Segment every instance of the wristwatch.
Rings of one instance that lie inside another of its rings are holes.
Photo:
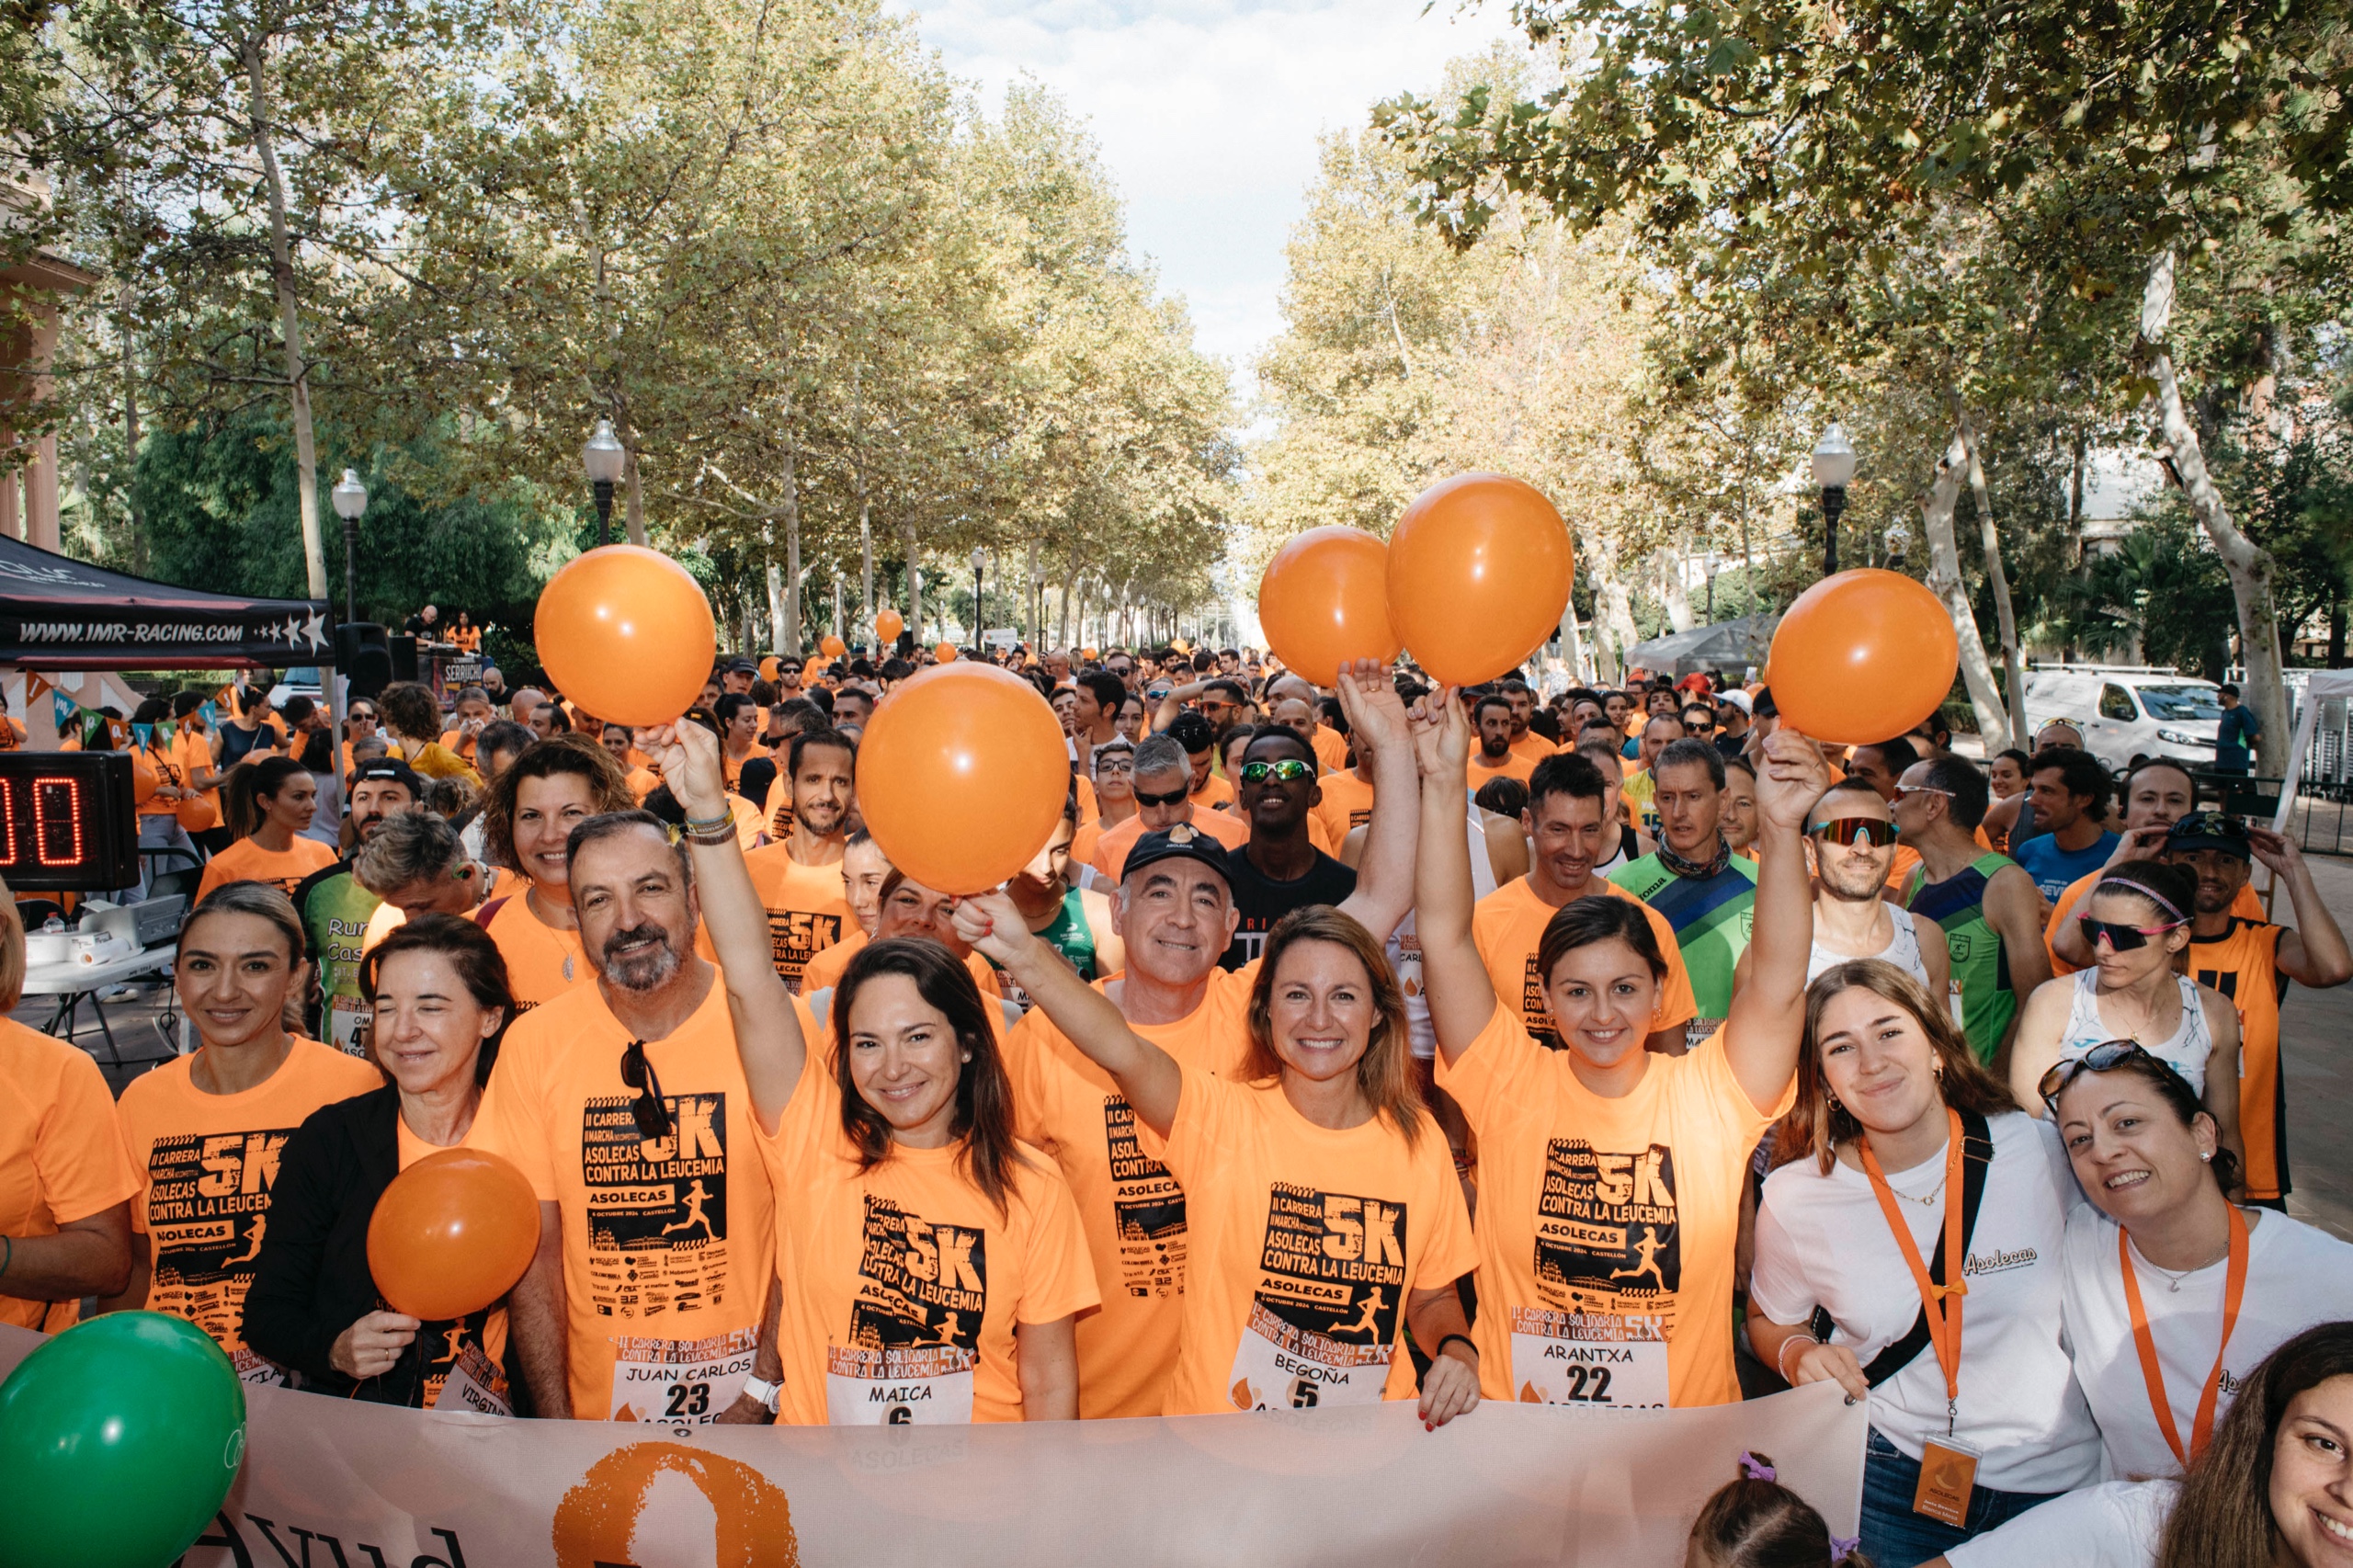
[[[773,1415],[779,1412],[782,1384],[779,1381],[765,1381],[756,1376],[746,1377],[743,1392],[755,1399]]]

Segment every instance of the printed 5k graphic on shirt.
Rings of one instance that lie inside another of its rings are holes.
[[[1681,1268],[1672,1150],[1655,1143],[1641,1153],[1598,1153],[1581,1141],[1556,1139],[1549,1142],[1535,1242],[1535,1273],[1547,1310],[1516,1309],[1511,1325],[1514,1383],[1521,1402],[1598,1403],[1622,1407],[1665,1406],[1668,1401],[1667,1338],[1673,1328]]]
[[[277,1384],[284,1381],[277,1369],[244,1347],[241,1335],[244,1300],[256,1272],[282,1147],[294,1130],[288,1128],[158,1138],[150,1151],[147,1222],[155,1251],[149,1306],[189,1320],[228,1348],[244,1381]]]
[[[863,1247],[848,1344],[829,1348],[827,1371],[828,1415],[834,1425],[966,1424],[972,1419],[974,1369],[987,1297],[985,1233],[979,1230],[926,1220],[887,1199],[866,1194]]]
[[[1404,1206],[1381,1199],[1321,1191],[1285,1182],[1271,1186],[1258,1288],[1233,1365],[1232,1400],[1243,1410],[1373,1403],[1381,1399],[1405,1291],[1407,1219]]]
[[[665,1097],[673,1128],[669,1136],[650,1141],[641,1136],[626,1096],[596,1096],[585,1102],[581,1157],[588,1195],[592,1297],[597,1314],[628,1320],[667,1309],[683,1312],[719,1304],[726,1292],[728,1221],[724,1093],[714,1093]]]
[[[1121,1278],[1119,1283],[1131,1297],[1167,1298],[1181,1290],[1187,1258],[1187,1212],[1184,1194],[1168,1168],[1142,1152],[1137,1139],[1134,1113],[1123,1096],[1107,1096],[1104,1110]]]

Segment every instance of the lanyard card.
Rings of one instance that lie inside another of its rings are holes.
[[[1926,1439],[1920,1464],[1920,1475],[1913,1506],[1915,1512],[1957,1528],[1965,1528],[1980,1456],[1975,1448],[1950,1437],[1943,1439]]]

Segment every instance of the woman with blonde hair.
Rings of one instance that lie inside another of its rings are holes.
[[[2028,1117],[1977,1062],[1948,1009],[1908,972],[1869,958],[1836,964],[1808,987],[1796,1098],[1759,1210],[1746,1323],[1756,1355],[1796,1385],[1832,1380],[1870,1408],[1860,1543],[1879,1562],[1922,1562],[2100,1474],[2101,1444],[2062,1339],[2063,1247],[2075,1181],[2049,1123]]]

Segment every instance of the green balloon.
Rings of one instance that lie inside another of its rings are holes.
[[[245,1396],[230,1359],[203,1331],[182,1320],[145,1311],[108,1314],[78,1324],[34,1350],[0,1386],[0,1568],[73,1563],[86,1568],[168,1568],[210,1524],[236,1476],[244,1449]]]

